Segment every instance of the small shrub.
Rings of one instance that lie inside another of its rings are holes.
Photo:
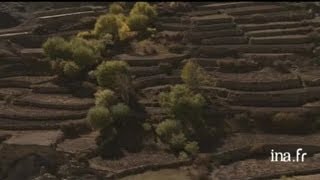
[[[75,63],[71,61],[66,61],[68,62],[65,62],[63,69],[63,74],[67,77],[73,79],[77,77],[80,73],[81,72],[81,68]]]
[[[180,126],[177,121],[168,119],[164,121],[163,121],[157,125],[156,131],[157,135],[161,137],[165,140],[169,140],[170,138],[173,133],[178,131],[180,127]]]
[[[199,120],[200,117],[202,112],[202,108],[204,107],[205,103],[205,99],[199,94],[194,94],[187,86],[181,85],[176,85],[172,87],[170,92],[166,93],[164,92],[160,93],[160,105],[176,118],[180,120],[186,121],[188,120],[195,121]]]
[[[173,151],[178,152],[184,149],[185,145],[187,141],[187,139],[183,133],[178,133],[180,134],[173,134],[171,137],[169,142],[170,146],[170,147]]]
[[[62,38],[60,37],[54,37],[47,39],[47,41],[42,46],[45,53],[49,58],[53,60],[60,59],[70,59],[72,55],[71,49],[70,48],[70,44]]]
[[[124,12],[124,10],[122,6],[120,4],[116,3],[112,3],[109,7],[109,12],[113,14],[120,14]]]
[[[140,14],[133,14],[129,16],[127,20],[129,26],[131,30],[136,31],[145,31],[147,28],[149,23],[149,19],[146,15]]]
[[[105,87],[114,88],[116,87],[117,80],[116,82],[117,76],[118,76],[122,74],[127,75],[129,72],[127,63],[123,61],[108,61],[101,63],[97,68],[95,72],[98,83],[101,87]]]
[[[197,142],[193,141],[194,142],[189,142],[185,145],[184,150],[189,154],[193,156],[197,154],[199,151],[199,147]]]
[[[129,117],[129,116],[131,112],[130,108],[125,104],[123,103],[119,103],[110,107],[112,115],[115,120],[124,120]]]
[[[130,16],[134,14],[141,14],[146,16],[152,20],[155,18],[156,18],[157,14],[155,7],[151,6],[149,3],[145,2],[136,2],[134,6],[133,7],[130,12]]]
[[[117,36],[118,30],[118,21],[119,21],[116,15],[108,14],[106,15],[100,16],[97,20],[94,29],[94,34],[98,35],[96,36],[101,36],[106,34],[110,34],[114,36]]]
[[[87,118],[91,126],[95,129],[101,129],[111,124],[113,120],[112,119],[110,111],[105,107],[101,106],[95,106],[88,111]]]
[[[192,61],[188,61],[184,66],[181,73],[181,77],[184,82],[190,87],[192,88],[196,88],[200,86],[201,85],[208,83],[209,80],[208,77],[201,67],[196,63]]]
[[[103,90],[101,90],[95,93],[95,105],[98,106],[103,106],[108,107],[113,104],[115,103],[116,99],[115,93],[111,90],[107,89]]]
[[[116,14],[118,15],[112,14],[106,14],[108,15],[100,16],[98,19],[95,25],[94,31],[93,31],[96,36],[101,37],[105,36],[107,34],[111,34],[113,38],[113,40],[124,40],[128,38],[133,36],[133,34],[130,29],[128,25],[126,23],[126,17],[122,14]]]
[[[208,146],[207,142],[218,137],[218,136],[223,134],[224,129],[220,127],[219,132],[215,126],[221,126],[219,122],[212,124],[206,120],[206,116],[205,109],[206,104],[205,100],[201,94],[194,93],[191,89],[184,85],[174,85],[169,92],[164,92],[160,93],[159,102],[161,107],[167,111],[169,116],[171,116],[176,121],[171,123],[180,124],[180,127],[172,134],[182,132],[185,136],[188,141],[195,141],[199,143],[199,147],[209,149],[212,147]],[[181,149],[176,148],[179,146],[172,146],[171,137],[172,133],[167,133],[164,129],[168,128],[166,126],[162,127],[160,122],[156,130],[157,134],[163,142],[169,143],[170,147],[176,152],[184,149],[185,147]],[[187,147],[191,154],[192,152],[192,148],[197,149],[194,147],[190,147],[195,144],[193,142]],[[165,137],[160,137],[165,135]],[[171,125],[170,127],[175,126]]]
[[[96,55],[93,50],[89,48],[84,46],[80,46],[80,47],[74,49],[73,52],[73,59],[76,64],[83,68],[93,65],[96,61],[97,59]]]

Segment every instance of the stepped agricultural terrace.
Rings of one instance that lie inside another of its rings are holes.
[[[209,177],[213,179],[262,179],[279,178],[283,176],[319,174],[320,170],[317,155],[320,151],[319,132],[310,130],[310,134],[294,134],[290,132],[278,133],[271,117],[278,113],[294,113],[306,118],[300,129],[309,129],[320,115],[320,73],[318,64],[320,52],[319,38],[320,20],[315,9],[311,10],[302,3],[272,2],[226,2],[206,3],[189,3],[191,9],[182,11],[166,12],[166,7],[161,8],[162,3],[157,3],[159,8],[159,17],[157,21],[157,38],[181,44],[183,51],[161,53],[154,55],[139,56],[131,53],[117,54],[113,59],[125,61],[129,64],[134,86],[139,96],[139,103],[144,106],[151,123],[163,121],[167,116],[157,100],[160,92],[169,91],[170,85],[183,84],[180,74],[186,60],[197,62],[216,80],[216,86],[204,86],[199,89],[212,100],[223,105],[226,118],[231,127],[232,134],[226,137],[213,154],[213,160],[222,159],[223,166],[215,167]],[[125,163],[118,165],[114,162],[100,163],[94,153],[96,132],[88,133],[86,117],[89,108],[95,105],[93,95],[97,86],[89,81],[67,85],[58,83],[57,77],[48,67],[41,46],[48,38],[56,36],[69,37],[81,31],[92,29],[97,17],[107,12],[107,6],[84,6],[36,12],[22,24],[8,29],[0,29],[0,155],[2,160],[0,164],[0,178],[14,176],[18,168],[14,162],[26,158],[30,153],[52,157],[59,157],[59,162],[64,162],[62,157],[80,156],[86,153],[88,167],[84,174],[109,177],[124,176],[145,171],[144,164],[153,164],[142,157],[142,162],[134,162],[135,167],[126,167]],[[274,164],[269,161],[270,150],[274,148],[292,152],[301,147],[308,153],[309,159],[302,164],[292,163],[288,165]],[[234,114],[246,114],[257,121],[253,131],[248,132],[233,118]],[[150,168],[172,167],[168,161],[172,160],[175,167],[188,164],[189,162],[181,162],[165,153],[163,160]],[[80,137],[72,139],[68,137],[66,131],[71,129],[79,133]],[[159,162],[159,154],[154,154],[149,158]],[[167,73],[166,68],[170,69],[172,73]]]

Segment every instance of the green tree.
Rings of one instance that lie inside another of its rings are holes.
[[[128,64],[123,61],[105,61],[98,66],[95,72],[98,84],[102,87],[110,88],[114,89],[117,88],[117,78],[121,75],[129,76]]]
[[[54,37],[47,39],[47,41],[42,45],[45,54],[52,60],[61,59],[70,59],[72,55],[71,49],[70,48],[70,44],[62,38],[60,37]]]
[[[130,12],[130,16],[134,14],[141,14],[147,16],[150,20],[154,20],[157,16],[157,12],[155,7],[151,6],[149,3],[145,2],[136,2],[134,6],[133,7]]]
[[[87,118],[91,126],[96,129],[101,129],[106,127],[112,124],[113,120],[110,112],[108,109],[108,108],[101,106],[97,106],[93,107],[88,111]]]
[[[95,93],[95,105],[98,106],[103,106],[108,107],[112,105],[116,102],[116,98],[117,99],[114,91],[107,89],[103,89],[105,90],[100,90]]]

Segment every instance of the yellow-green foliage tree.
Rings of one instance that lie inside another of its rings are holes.
[[[68,59],[72,57],[72,53],[70,48],[70,44],[62,38],[60,37],[54,37],[47,39],[47,41],[42,45],[45,54],[51,59],[53,60],[60,59]]]
[[[94,34],[98,35],[96,36],[101,36],[106,34],[110,34],[114,36],[118,36],[118,31],[121,20],[122,19],[118,16],[113,14],[107,14],[102,16],[101,16],[98,18],[94,28]]]
[[[98,106],[105,106],[107,107],[113,105],[116,101],[116,99],[115,92],[109,89],[103,89],[105,90],[100,90],[95,93],[95,105]]]
[[[128,64],[126,62],[122,61],[105,61],[98,66],[95,72],[98,84],[102,87],[115,89],[117,86],[119,76],[123,75],[128,76],[129,76]]]
[[[171,88],[169,92],[162,92],[159,96],[159,102],[161,107],[168,113],[170,120],[166,120],[158,124],[156,132],[161,141],[168,144],[172,151],[183,156],[187,154],[193,156],[198,152],[201,147],[206,149],[210,148],[207,143],[208,141],[217,140],[224,132],[223,130],[219,130],[224,126],[221,126],[219,119],[215,120],[214,126],[212,123],[213,119],[208,120],[208,115],[206,111],[207,105],[206,99],[199,93],[198,93],[188,85],[176,85]],[[188,65],[192,66],[195,64],[190,64]]]
[[[134,31],[146,31],[148,27],[155,20],[157,16],[157,12],[155,7],[151,6],[149,3],[145,2],[137,2],[133,7],[130,12],[130,16],[128,18],[128,24],[130,28]]]
[[[150,21],[148,17],[142,14],[131,14],[128,18],[127,20],[128,24],[131,29],[131,30],[136,31],[142,31],[146,30],[150,22],[148,21]]]
[[[122,6],[116,3],[112,4],[109,8],[109,13],[105,15],[99,17],[95,25],[93,32],[94,35],[100,37],[106,34],[111,34],[116,42],[118,40],[122,41],[135,36],[137,34],[131,31],[138,31],[142,32],[147,30],[147,28],[155,19],[157,15],[156,9],[147,2],[137,2],[130,11],[129,16],[125,16]],[[84,36],[89,36],[88,34],[84,34]]]
[[[69,42],[60,37],[53,37],[55,38],[50,38],[43,44],[43,48],[46,55],[52,62],[52,68],[59,74],[68,78],[73,79],[79,77],[84,70],[88,70],[92,66],[98,63],[101,59],[101,51],[103,50],[104,46],[103,42],[99,41],[92,40],[88,40],[78,37],[73,37]]]
[[[171,120],[166,120],[160,123],[157,127],[156,132],[162,141],[169,144],[170,148],[176,153],[184,152],[190,155],[195,155],[198,150],[198,143],[193,141],[201,138],[202,131],[207,129],[208,127],[206,123],[203,118],[203,109],[205,106],[205,100],[201,94],[197,94],[192,91],[187,86],[183,85],[174,85],[169,92],[164,92],[160,93],[160,98],[159,100],[161,107],[165,109],[171,117]]]
[[[131,8],[130,15],[137,14],[139,14],[147,16],[150,20],[150,21],[155,19],[157,16],[157,12],[155,7],[150,5],[149,3],[145,2],[136,2],[132,9]]]
[[[125,149],[129,151],[135,151],[141,147],[143,128],[143,123],[141,118],[133,117],[134,109],[138,107],[128,106],[131,104],[122,96],[123,88],[123,83],[126,86],[130,86],[130,76],[128,69],[128,65],[122,61],[105,61],[98,66],[94,72],[94,74],[101,89],[95,95],[95,102],[96,106],[89,111],[87,118],[93,128],[97,128],[100,129],[100,135],[97,139],[98,149],[98,153],[105,158],[115,158],[122,155],[122,149]],[[129,79],[129,81],[124,83],[123,78]],[[109,113],[110,114],[110,118],[105,115]]]
[[[113,120],[110,112],[109,109],[103,106],[96,106],[92,108],[88,111],[87,118],[88,119],[91,126],[96,129],[100,129],[113,123]]]

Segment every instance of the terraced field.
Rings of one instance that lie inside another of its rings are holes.
[[[169,39],[178,39],[185,44],[185,51],[178,53],[168,53],[151,56],[140,56],[129,54],[118,54],[113,59],[126,61],[129,65],[140,100],[150,117],[150,121],[158,122],[167,116],[159,106],[157,95],[161,92],[169,90],[170,85],[182,83],[180,72],[185,60],[193,60],[205,68],[217,80],[216,87],[200,87],[203,93],[224,104],[231,115],[235,113],[251,113],[258,117],[264,116],[269,123],[271,115],[280,112],[290,112],[316,115],[320,114],[320,71],[313,61],[319,49],[313,33],[319,32],[320,20],[314,13],[296,3],[256,2],[221,2],[217,3],[191,3],[194,11],[178,12],[173,16],[159,16],[159,34]],[[86,111],[95,104],[92,96],[84,97],[76,96],[70,88],[57,83],[57,78],[52,72],[39,68],[46,65],[40,45],[49,37],[57,35],[67,37],[80,31],[92,29],[96,17],[106,12],[106,7],[96,7],[90,6],[58,9],[33,13],[33,17],[21,25],[13,28],[0,30],[0,143],[1,141],[0,154],[9,153],[2,163],[9,164],[35,150],[40,154],[50,154],[63,153],[77,155],[90,152],[95,148],[95,133],[83,135],[75,139],[61,139],[61,129],[86,126]],[[320,151],[318,133],[302,135],[267,133],[258,130],[250,133],[238,132],[227,137],[219,148],[214,153],[214,157],[225,158],[224,165],[214,168],[210,175],[211,179],[262,179],[279,178],[283,175],[300,175],[315,174],[320,172],[317,155]],[[308,154],[306,163],[290,163],[285,165],[269,162],[270,149],[294,152],[298,148],[303,148]],[[102,174],[111,177],[118,171],[109,168],[114,165],[116,169],[118,164],[98,165],[92,156],[88,158],[94,163],[86,174]],[[141,162],[135,162],[130,173],[144,171],[141,164],[146,163],[148,154],[142,154]],[[0,178],[7,176],[4,172],[11,167],[4,166],[0,173]],[[168,66],[173,70],[169,74],[162,66]],[[155,162],[160,158],[154,153]],[[163,162],[159,160],[159,168]],[[165,169],[170,165],[164,164]],[[183,166],[188,162],[181,162]],[[14,155],[23,152],[18,156]]]
[[[201,65],[217,79],[217,87],[202,87],[203,91],[210,96],[218,99],[226,104],[230,113],[248,112],[257,116],[264,116],[268,122],[272,120],[267,117],[279,112],[288,112],[317,115],[320,111],[318,107],[319,91],[317,82],[319,69],[311,60],[316,56],[317,43],[312,33],[317,31],[319,18],[302,7],[292,8],[293,4],[279,3],[231,2],[229,3],[211,3],[197,6],[194,11],[185,13],[183,18],[188,17],[190,24],[176,22],[166,23],[163,27],[171,31],[184,31],[188,40],[188,46],[191,52],[189,57]],[[218,148],[216,153],[217,157],[229,157],[225,164],[211,173],[211,179],[262,179],[279,178],[283,175],[290,176],[300,174],[310,174],[319,172],[316,161],[312,159],[312,155],[319,152],[319,148],[314,140],[319,138],[319,134],[305,135],[298,135],[270,133],[266,134],[255,132],[247,134],[235,134],[224,140],[222,147]],[[269,158],[271,149],[293,152],[301,146],[308,154],[310,161],[300,164],[295,163],[284,165],[272,164]],[[145,103],[151,113],[161,117],[163,113],[158,107],[158,103],[153,97],[161,91],[168,90],[169,80],[167,84],[150,86],[142,90],[146,97]],[[281,63],[285,64],[286,68],[281,68]],[[252,159],[258,157],[263,159]],[[224,149],[228,145],[228,150]]]

